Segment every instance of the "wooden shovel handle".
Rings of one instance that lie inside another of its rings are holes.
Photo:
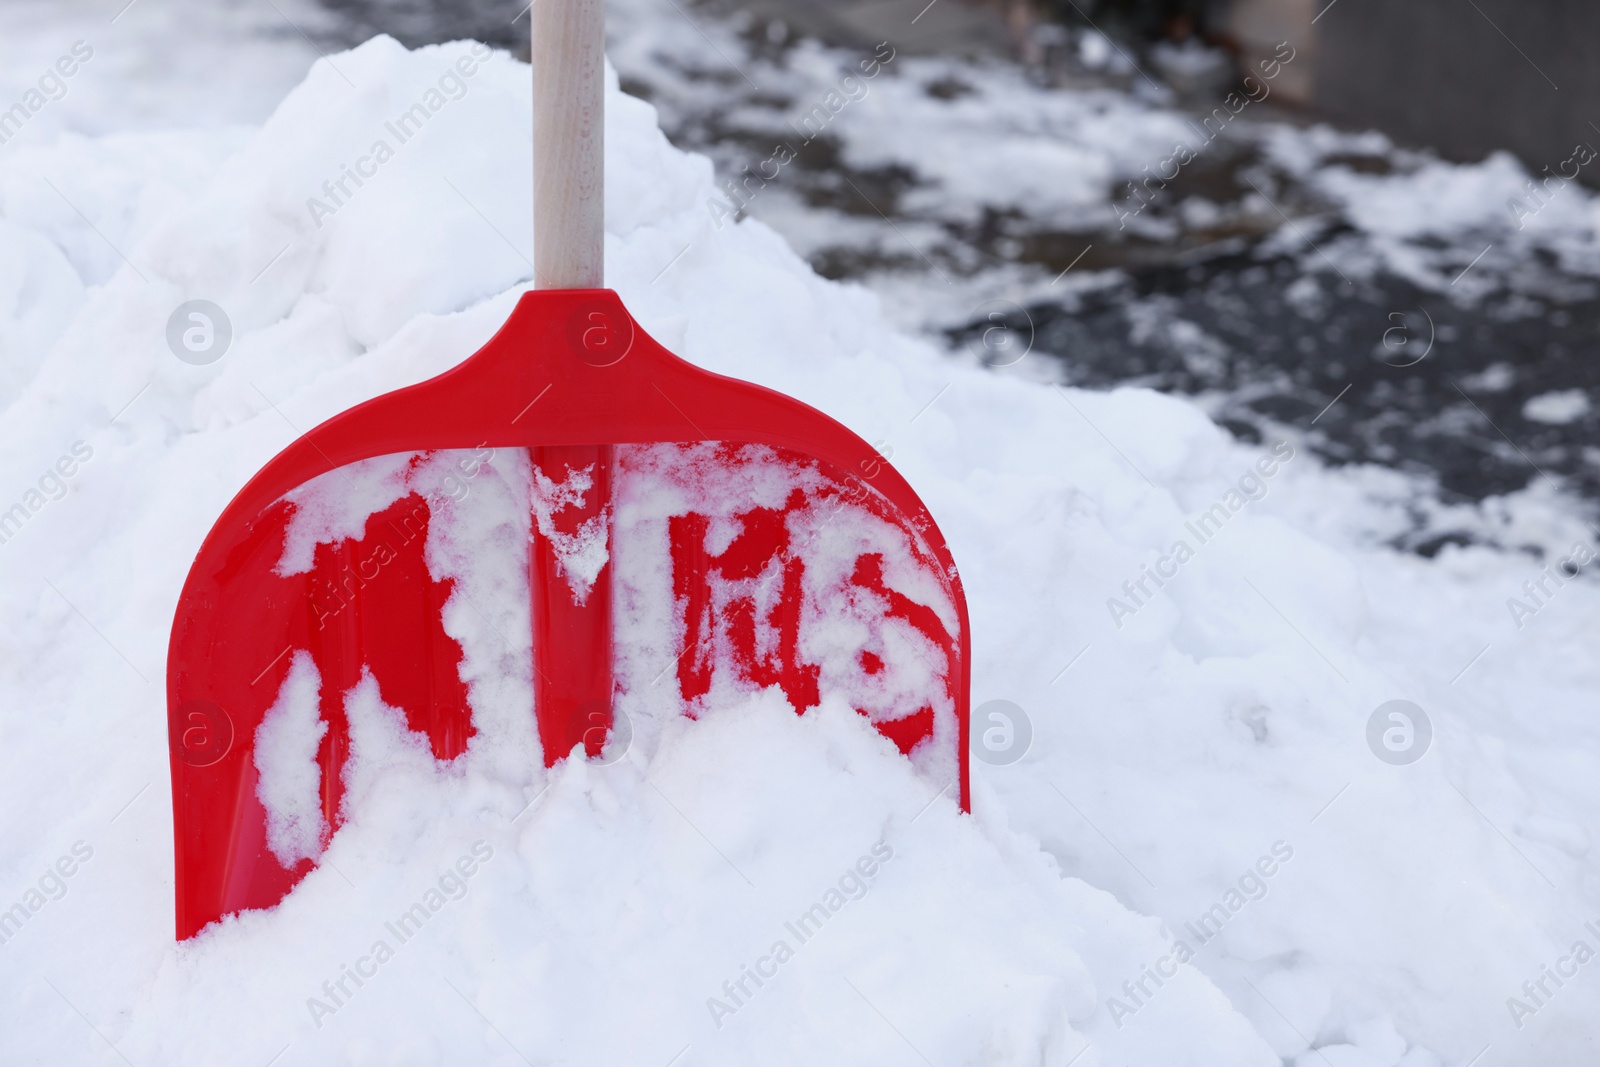
[[[603,288],[604,159],[604,0],[536,0],[531,9],[533,90],[535,286],[542,289],[594,289]]]

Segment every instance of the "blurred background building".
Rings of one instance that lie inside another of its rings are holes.
[[[1430,146],[1449,158],[1473,161],[1498,148],[1514,151],[1536,174],[1569,158],[1577,141],[1600,142],[1600,67],[1592,49],[1600,37],[1600,6],[1589,0],[1212,0],[1203,16],[1208,29],[1246,58],[1267,54],[1281,39],[1295,42],[1308,62],[1284,88],[1317,112],[1349,125],[1379,128],[1403,143]],[[1583,180],[1597,185],[1594,173],[1583,171]]]

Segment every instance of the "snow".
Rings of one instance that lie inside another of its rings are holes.
[[[838,698],[800,719],[774,693],[732,694],[684,718],[657,689],[632,710],[633,743],[614,763],[543,766],[532,722],[528,606],[516,570],[532,524],[526,457],[442,452],[421,465],[373,460],[373,496],[343,503],[328,476],[302,490],[282,568],[304,568],[316,544],[348,536],[371,509],[415,490],[441,510],[427,546],[430,571],[456,579],[444,626],[461,644],[477,730],[464,756],[441,765],[367,680],[344,697],[353,732],[344,825],[287,901],[174,945],[163,657],[177,591],[200,540],[233,492],[296,433],[360,400],[448,369],[493,334],[531,278],[528,68],[464,43],[409,52],[383,37],[314,65],[269,116],[241,125],[36,131],[0,150],[0,309],[10,385],[0,417],[0,508],[18,501],[30,517],[0,548],[0,939],[0,1047],[7,1061],[338,1064],[569,1063],[890,1063],[1433,1065],[1591,1062],[1595,978],[1540,979],[1600,940],[1600,861],[1591,844],[1600,800],[1596,586],[1590,572],[1556,585],[1546,567],[1594,538],[1575,505],[1540,482],[1483,510],[1522,551],[1447,547],[1428,560],[1384,543],[1414,495],[1395,471],[1324,467],[1302,449],[1264,475],[1272,446],[1237,443],[1190,403],[1135,388],[1098,393],[1041,384],[1028,362],[992,370],[897,332],[870,292],[821,280],[763,223],[715,224],[711,165],[667,144],[649,107],[611,87],[607,101],[607,276],[646,329],[701,365],[789,392],[841,419],[892,458],[936,515],[960,566],[974,625],[974,704],[1007,698],[1030,718],[1032,746],[1015,764],[975,763],[972,817]],[[1475,170],[1328,179],[1406,251],[1426,247],[1425,201],[1500,218],[1512,176],[1491,158]],[[306,675],[297,662],[259,755],[281,847],[308,852]],[[462,59],[476,64],[468,85],[327,217],[306,204]],[[1170,132],[1143,107],[1066,93],[1061,114],[1143,164]],[[196,367],[167,348],[167,318],[187,299],[212,299],[232,320],[233,344],[218,362]],[[1400,767],[1367,748],[1368,716],[1398,698],[1431,717],[1432,748]],[[1058,161],[1047,129],[1007,129],[990,180],[1028,197]],[[1109,607],[1220,501],[1230,517],[1119,627]],[[855,106],[885,129],[898,75],[886,71]],[[1107,166],[1068,169],[1051,195],[1069,212]],[[48,509],[25,502],[65,455],[82,459]],[[1590,202],[1564,194],[1527,224],[1534,234]],[[829,918],[803,941],[786,926],[820,903]],[[973,151],[977,114],[948,155]]]
[[[319,700],[322,681],[310,653],[301,650],[292,656],[290,671],[281,688],[278,700],[268,711],[256,733],[254,759],[258,773],[257,794],[267,811],[267,841],[272,854],[288,869],[301,860],[320,856],[328,828],[321,806],[321,770],[316,761],[317,749],[329,726],[320,717]]]
[[[618,561],[617,677],[629,692],[621,706],[637,719],[648,700],[652,719],[670,719],[683,712],[674,685],[661,685],[663,670],[678,661],[710,674],[710,693],[690,707],[741,701],[750,694],[729,679],[741,676],[731,634],[718,627],[694,642],[683,633],[685,619],[674,619],[668,519],[691,512],[706,518],[706,553],[721,553],[744,528],[740,515],[758,507],[783,513],[787,547],[752,575],[708,574],[708,604],[715,617],[728,617],[731,604],[749,598],[756,658],[775,657],[783,635],[772,614],[782,598],[798,594],[801,604],[797,638],[801,661],[817,666],[819,690],[866,713],[873,722],[893,721],[932,706],[933,735],[910,752],[911,760],[934,785],[950,788],[958,774],[952,754],[958,725],[944,676],[948,671],[944,650],[906,618],[893,618],[886,597],[851,582],[859,558],[870,554],[880,561],[884,588],[930,611],[946,634],[957,633],[957,612],[926,549],[899,527],[875,515],[849,487],[840,488],[813,466],[800,467],[765,446],[730,447],[707,442],[622,447],[616,488]],[[785,589],[790,559],[801,564],[798,591]],[[878,670],[868,674],[859,667],[864,651],[878,658]]]
[[[1586,393],[1582,390],[1575,388],[1548,392],[1531,398],[1524,404],[1522,411],[1524,418],[1551,425],[1566,425],[1589,413],[1591,406]]]
[[[542,470],[534,469],[531,500],[538,533],[550,542],[574,602],[581,605],[586,602],[596,580],[610,558],[609,540],[610,520],[609,507],[583,521],[573,533],[560,532],[554,524],[554,515],[570,508],[584,508],[588,493],[594,488],[594,464],[582,469],[568,468],[562,481],[553,480]]]
[[[121,0],[11,0],[0,8],[0,102],[8,109],[64,57],[89,55],[65,81],[65,89],[46,92],[51,101],[29,118],[21,135],[6,148],[49,144],[64,131],[93,136],[132,130],[224,128],[241,124],[258,125],[301,78],[318,53],[308,36],[326,28],[328,20],[316,5],[300,0],[274,0],[266,6],[235,0],[196,4],[173,0]]]
[[[1511,154],[1499,151],[1476,163],[1448,163],[1420,153],[1394,150],[1385,138],[1373,133],[1351,135],[1321,125],[1305,131],[1273,126],[1265,132],[1266,157],[1307,182],[1372,243],[1369,252],[1331,255],[1343,271],[1365,274],[1379,263],[1422,288],[1461,300],[1492,290],[1491,277],[1509,272],[1537,251],[1568,270],[1590,276],[1600,271],[1600,198],[1559,176],[1531,175]],[[1398,165],[1390,173],[1362,173],[1345,163],[1326,164],[1340,157],[1390,155]],[[1465,269],[1494,245],[1520,253],[1501,259],[1491,256],[1476,264],[1470,274]]]

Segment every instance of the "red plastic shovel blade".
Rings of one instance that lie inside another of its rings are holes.
[[[464,652],[443,623],[456,589],[429,561],[430,532],[449,506],[424,487],[449,463],[470,476],[486,466],[529,479],[527,567],[535,718],[547,765],[574,753],[598,754],[612,725],[614,610],[618,551],[656,539],[668,564],[673,657],[667,664],[687,715],[721,692],[777,687],[799,713],[838,693],[930,772],[956,778],[962,810],[970,810],[967,754],[970,641],[965,601],[950,553],[932,518],[905,480],[866,442],[822,413],[770,390],[706,372],[672,355],[642,332],[610,290],[527,292],[506,325],[472,358],[435,379],[373,399],[312,429],[266,465],[235,497],[204,541],[179,600],[169,650],[168,695],[177,877],[177,936],[184,940],[229,913],[275,905],[309,871],[339,823],[350,734],[345,697],[368,677],[441,761],[462,755],[474,735],[473,710],[460,671]],[[268,712],[309,680],[316,688],[318,792],[290,813],[268,807],[258,744]],[[391,491],[347,528],[307,539],[294,526],[315,493],[352,494],[382,456]]]

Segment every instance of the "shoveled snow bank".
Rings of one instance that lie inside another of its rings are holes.
[[[1600,797],[1592,634],[1600,609],[1591,581],[1547,583],[1531,616],[1506,616],[1545,561],[1464,549],[1424,561],[1375,546],[1397,476],[1318,468],[1292,445],[1239,446],[1188,404],[1135,389],[1090,395],[954,362],[889,329],[870,294],[820,280],[762,225],[712,226],[710,166],[667,146],[648,107],[612,89],[608,99],[607,277],[651,334],[700,364],[788,391],[842,419],[894,458],[950,536],[972,604],[976,701],[1009,698],[1031,717],[1033,748],[1012,766],[975,765],[975,818],[966,818],[858,715],[834,703],[796,719],[770,694],[728,701],[699,718],[642,720],[620,762],[542,770],[526,707],[526,607],[500,603],[509,579],[489,566],[471,574],[491,614],[446,618],[465,648],[481,742],[454,763],[438,765],[370,685],[353,689],[349,821],[289,900],[173,946],[163,671],[173,602],[199,540],[238,485],[296,433],[358,400],[447,369],[492,334],[531,275],[528,69],[466,44],[408,52],[381,38],[315,67],[258,133],[147,135],[19,147],[4,160],[4,222],[25,239],[50,312],[26,325],[37,361],[0,419],[0,509],[18,503],[0,549],[0,811],[0,1046],[7,1060],[184,1064],[605,1063],[1315,1064],[1423,1067],[1493,1055],[1584,1063],[1596,998],[1592,974],[1523,992],[1588,938],[1600,877],[1587,830]],[[1432,751],[1409,767],[1382,763],[1366,745],[1368,715],[1399,696],[1432,716]],[[166,346],[168,316],[191,299],[213,300],[232,320],[232,346],[209,366],[180,362]],[[1588,532],[1546,493],[1504,501],[1506,520],[1529,546],[1565,556]],[[47,176],[77,199],[88,221],[28,214]],[[285,797],[299,794],[292,719],[278,745]],[[431,117],[403,140],[387,126],[420,100]],[[296,810],[285,813],[284,847],[309,844]],[[465,499],[515,490],[479,477]],[[475,561],[455,542],[451,567],[466,575]]]

